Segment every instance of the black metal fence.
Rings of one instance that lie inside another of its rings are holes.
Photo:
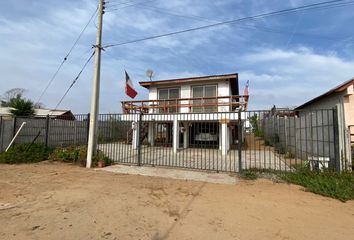
[[[306,165],[313,169],[331,168],[340,170],[348,168],[351,163],[345,156],[339,144],[338,114],[334,108],[329,110],[303,111],[250,111],[219,113],[181,113],[159,114],[99,114],[98,129],[98,150],[116,163],[155,166],[161,166],[225,172],[237,172],[244,169],[254,169],[276,171],[293,171],[302,165]],[[22,123],[27,122],[14,143],[37,142],[53,147],[87,145],[89,116],[85,114],[69,118],[54,118],[47,116],[32,118],[0,118],[0,150],[4,150]]]
[[[300,166],[306,165],[313,169],[331,168],[336,169],[345,169],[349,162],[344,159],[339,147],[336,109],[329,110],[303,111],[247,111],[235,113],[198,113],[154,114],[113,114],[100,116],[100,133],[99,150],[117,163],[123,163],[140,165],[163,166],[193,169],[229,172],[237,172],[243,169],[255,169],[277,171],[293,171]],[[120,135],[112,138],[112,134],[119,129]]]

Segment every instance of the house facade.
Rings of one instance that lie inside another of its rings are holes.
[[[171,146],[176,153],[179,149],[192,148],[218,148],[225,155],[234,146],[238,144],[238,130],[245,118],[242,112],[245,108],[246,103],[244,97],[239,95],[238,74],[235,73],[231,74],[217,75],[186,78],[140,82],[140,85],[149,91],[149,100],[126,101],[122,102],[122,120],[132,121],[131,141],[134,150],[140,142],[145,142],[152,146]],[[142,125],[137,123],[142,121]]]
[[[338,133],[340,141],[339,147],[339,151],[342,152],[347,153],[347,156],[341,156],[349,159],[353,157],[350,154],[350,148],[353,148],[354,144],[354,78],[353,78],[335,87],[323,94],[318,96],[296,108],[295,110],[299,110],[301,116],[301,110],[310,110],[327,109],[331,109],[336,108],[338,116]],[[354,153],[351,154],[354,156]]]

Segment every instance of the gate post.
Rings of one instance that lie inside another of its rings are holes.
[[[176,153],[177,153],[179,145],[179,122],[177,118],[177,115],[175,115],[173,121],[173,152]]]
[[[4,117],[0,116],[0,142],[1,140],[0,148],[0,152],[2,152],[3,148],[3,134],[4,136],[3,131],[3,118]]]
[[[242,115],[240,110],[238,113],[238,160],[239,168],[239,172],[242,172],[242,139],[242,132],[243,130],[241,117]]]
[[[45,137],[45,146],[47,149],[48,145],[48,138],[49,132],[48,134],[49,130],[49,113],[46,117],[45,133],[46,134]]]
[[[333,126],[334,136],[333,134],[334,140],[334,156],[335,156],[333,165],[337,171],[340,171],[340,155],[341,157],[339,145],[340,145],[339,133],[339,129],[338,112],[338,107],[336,106],[333,110]]]
[[[18,117],[14,116],[13,123],[13,136],[12,136],[13,138],[16,134],[16,128],[17,122],[17,118]]]
[[[88,113],[87,116],[87,122],[86,131],[87,135],[86,136],[86,144],[88,144],[89,134],[89,127],[90,123],[89,125],[90,121],[90,113]]]
[[[137,153],[138,157],[137,161],[138,159],[138,166],[141,166],[141,139],[140,135],[141,137],[142,123],[142,117],[143,113],[140,113],[139,116],[137,127],[138,128],[134,131],[136,131],[136,135],[135,135],[136,137],[135,142],[136,140],[137,148],[138,152]]]

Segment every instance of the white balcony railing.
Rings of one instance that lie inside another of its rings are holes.
[[[162,100],[146,100],[124,101],[122,103],[122,109],[123,113],[131,114],[132,113],[151,113],[155,114],[178,113],[183,112],[181,113],[220,112],[233,112],[239,110],[244,110],[247,105],[248,96],[242,96],[235,95],[231,96],[208,97],[198,98],[185,98]]]

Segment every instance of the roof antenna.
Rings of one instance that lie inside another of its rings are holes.
[[[148,69],[146,72],[146,76],[149,77],[150,81],[152,81],[152,79],[154,76],[154,71],[152,69]]]

